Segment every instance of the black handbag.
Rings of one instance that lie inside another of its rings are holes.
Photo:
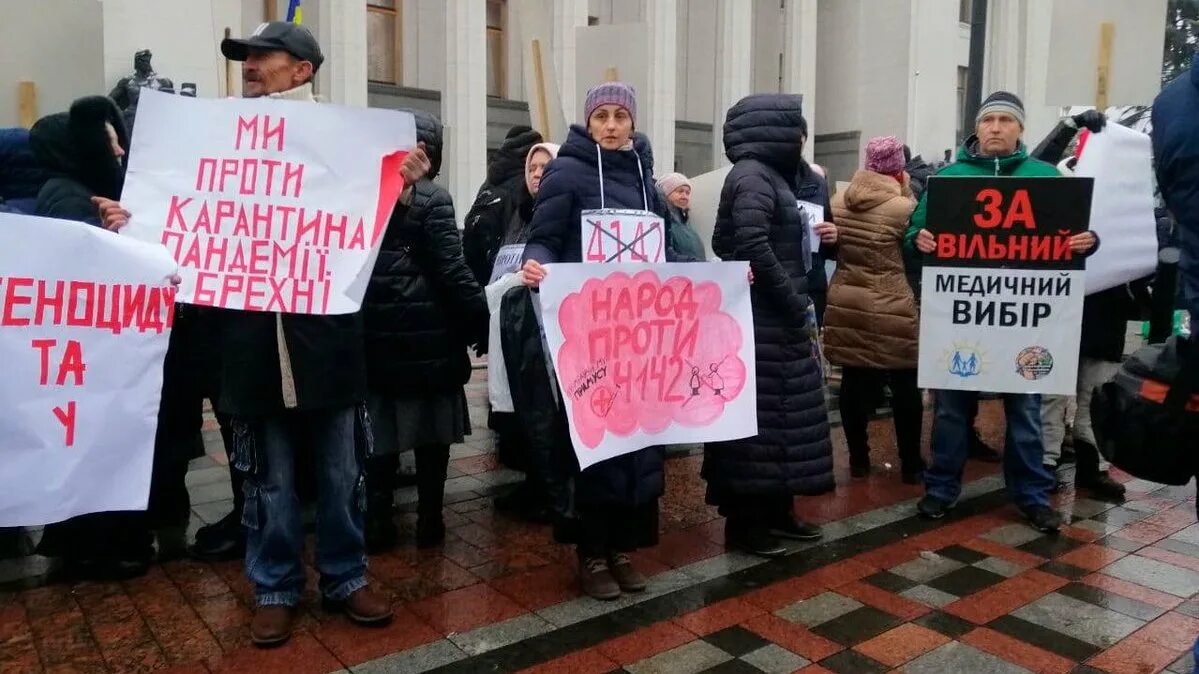
[[[1138,478],[1169,485],[1185,486],[1197,472],[1199,465],[1199,349],[1195,337],[1187,338],[1175,336],[1163,343],[1147,346],[1134,353],[1121,367],[1114,378],[1096,389],[1091,404],[1091,417],[1099,451],[1115,466]]]

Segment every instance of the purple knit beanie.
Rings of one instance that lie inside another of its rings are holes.
[[[585,107],[584,124],[588,124],[591,116],[596,109],[604,105],[616,105],[626,109],[632,119],[634,127],[636,126],[637,106],[635,89],[630,85],[620,82],[606,82],[593,87],[588,91],[585,101]]]
[[[903,144],[893,136],[871,138],[866,147],[865,170],[887,175],[895,175],[904,170],[905,166]]]

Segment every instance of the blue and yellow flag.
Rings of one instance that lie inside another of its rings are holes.
[[[296,24],[302,24],[302,18],[303,14],[301,5],[303,0],[289,0],[289,5],[287,15],[287,21]]]

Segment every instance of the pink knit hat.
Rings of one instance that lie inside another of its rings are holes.
[[[691,186],[690,182],[686,176],[676,172],[667,174],[657,180],[657,185],[664,195],[668,196],[682,186]]]
[[[604,105],[616,105],[627,110],[635,126],[636,125],[637,109],[636,91],[633,86],[620,82],[604,82],[593,87],[587,92],[585,103],[585,112],[583,120],[584,125],[589,124],[590,117],[598,108]]]
[[[905,169],[903,145],[895,136],[885,136],[871,139],[866,146],[865,170],[887,175],[896,175]]]

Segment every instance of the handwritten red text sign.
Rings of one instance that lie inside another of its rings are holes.
[[[546,331],[580,463],[584,466],[654,444],[712,441],[752,435],[756,426],[752,327],[745,264],[724,263],[675,265],[553,265],[540,294]]]
[[[379,245],[402,185],[399,167],[408,150],[416,144],[412,114],[380,109],[354,109],[321,104],[267,99],[194,100],[152,92],[141,102],[122,203],[133,215],[126,234],[165,245],[182,269],[181,302],[243,310],[312,314],[351,313],[359,308]]]
[[[143,509],[147,501],[164,359],[174,315],[175,289],[165,281],[177,266],[161,248],[83,224],[50,219],[0,214],[0,357],[5,375],[0,381],[0,447],[4,468],[0,473],[0,526],[41,525],[88,512]]]

